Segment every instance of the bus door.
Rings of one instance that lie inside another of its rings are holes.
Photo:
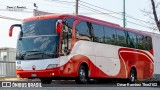
[[[63,22],[63,26],[61,36],[61,43],[60,48],[61,46],[60,55],[60,67],[62,64],[62,67],[60,68],[60,72],[62,76],[68,76],[73,72],[71,71],[70,71],[73,67],[70,65],[68,61],[69,61],[69,55],[71,50],[72,36],[72,27],[69,26],[68,22],[64,20]]]

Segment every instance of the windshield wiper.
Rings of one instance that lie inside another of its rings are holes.
[[[24,52],[24,53],[20,55],[20,59],[23,60],[24,60],[24,58],[26,55],[29,56],[40,54],[42,54],[42,57],[39,57],[39,59],[45,59],[46,57],[49,58],[47,57],[51,58],[55,58],[59,56],[58,55],[57,53],[53,53],[42,51],[28,51]],[[33,59],[35,59],[34,57]]]
[[[25,54],[32,53],[34,54],[34,52],[38,52],[39,54],[43,53],[40,51],[26,51],[21,54],[20,55],[20,59],[23,60],[25,59],[23,58],[27,55]]]

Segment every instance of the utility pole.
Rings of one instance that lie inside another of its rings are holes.
[[[78,1],[80,0],[76,0],[75,10],[76,14],[77,16],[78,14]]]
[[[123,25],[124,29],[126,25],[126,17],[125,4],[125,0],[123,0]]]

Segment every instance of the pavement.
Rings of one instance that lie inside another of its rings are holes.
[[[17,81],[26,80],[28,79],[20,78],[0,78],[0,81]]]

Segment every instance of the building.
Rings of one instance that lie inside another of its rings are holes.
[[[16,59],[16,49],[14,48],[8,48],[4,47],[6,48],[0,48],[0,77],[6,78],[7,77],[12,77],[10,78],[16,77],[16,71],[15,73],[16,69],[15,61]]]
[[[45,15],[54,14],[52,13],[47,12],[36,10],[33,11],[34,13],[33,17],[34,16],[36,16]]]

